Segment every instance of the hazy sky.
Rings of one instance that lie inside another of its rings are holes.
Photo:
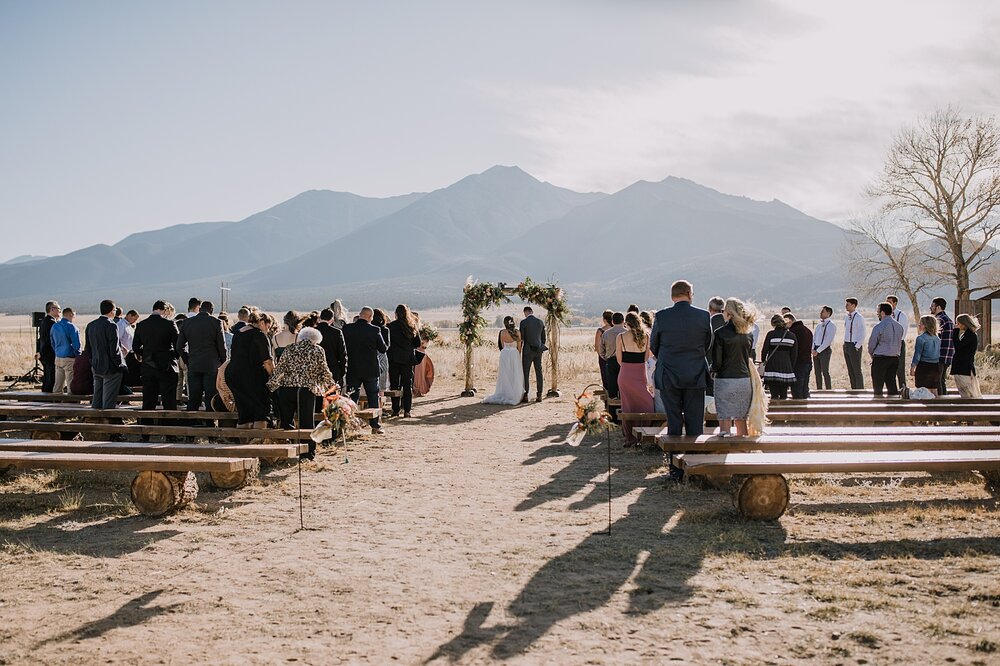
[[[955,104],[972,113],[1000,113],[1000,2],[870,1],[863,2],[606,0],[470,2],[196,1],[0,1],[0,261],[21,254],[56,254],[174,223],[240,219],[310,188],[326,188],[380,196],[435,189],[497,163],[518,165],[542,180],[580,190],[614,191],[636,180],[683,176],[727,192],[762,199],[778,198],[817,217],[840,220],[864,206],[859,192],[876,173],[894,130],[937,106]]]

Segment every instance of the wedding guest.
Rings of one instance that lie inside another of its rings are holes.
[[[89,353],[84,346],[79,356],[74,359],[74,370],[73,377],[70,387],[70,393],[74,395],[93,395],[94,383],[93,372]]]
[[[779,314],[774,314],[771,319],[772,330],[767,333],[764,340],[761,355],[762,362],[764,366],[763,381],[768,388],[772,399],[783,400],[787,399],[789,387],[796,382],[795,367],[795,362],[797,358],[797,341],[794,334],[788,330],[785,318]]]
[[[646,375],[648,388],[653,397],[654,407],[654,411],[659,414],[664,414],[663,404],[659,394],[659,390],[655,388],[655,382],[654,378],[656,362],[656,357],[650,354],[646,361]],[[652,332],[653,318],[656,314],[651,311],[641,311],[640,318],[648,334]]]
[[[663,399],[669,435],[702,435],[704,428],[705,392],[708,378],[707,355],[712,343],[711,319],[709,313],[692,305],[693,288],[690,282],[679,280],[671,285],[672,307],[657,311],[650,339],[650,350],[658,358],[654,379]],[[679,469],[671,468],[671,478],[680,478]]]
[[[952,337],[954,352],[951,367],[951,374],[954,379],[959,393],[962,398],[981,398],[982,394],[975,366],[975,358],[978,347],[978,331],[980,324],[977,318],[971,315],[962,313],[958,315],[955,320],[956,325]]]
[[[845,316],[843,350],[849,376],[851,389],[864,389],[864,382],[861,364],[862,360],[862,352],[865,336],[865,321],[861,314],[857,312],[858,302],[856,298],[850,297],[845,300],[846,318]]]
[[[901,340],[904,332],[901,325],[892,318],[892,306],[887,302],[882,302],[878,308],[879,323],[872,328],[868,344],[868,350],[872,359],[871,372],[874,393],[875,397],[883,397],[883,387],[887,387],[888,396],[899,396],[899,389],[896,382],[896,373]]]
[[[129,310],[123,317],[116,322],[119,338],[119,343],[126,356],[132,352],[132,343],[134,336],[136,322],[140,319],[138,312],[134,310]]]
[[[333,384],[333,378],[326,361],[325,354],[319,345],[323,335],[314,328],[303,328],[298,334],[298,340],[286,347],[267,384],[268,390],[278,393],[279,418],[281,427],[285,429],[312,429],[315,425],[314,414],[317,402]],[[315,458],[315,442],[309,439],[309,452],[300,456],[311,460]]]
[[[757,357],[756,351],[760,335],[760,330],[759,325],[755,322],[752,327],[750,334],[752,339],[751,356],[752,360],[756,361]]]
[[[722,327],[726,321],[723,315],[723,311],[725,303],[724,299],[718,296],[713,296],[708,303],[708,308],[711,318],[711,323],[713,331],[714,331]]]
[[[121,307],[116,306],[113,319],[111,320],[117,325],[122,317],[123,311]]]
[[[347,323],[346,320],[348,313],[340,299],[335,299],[330,305],[333,315],[332,325],[336,328],[342,330]]]
[[[178,346],[177,350],[178,354],[177,360],[178,376],[176,388],[175,387],[177,404],[183,404],[187,396],[187,373],[188,351],[184,346]],[[168,303],[168,312],[171,312],[171,316],[179,331],[188,317],[188,314],[177,314],[173,313],[173,306]]]
[[[415,364],[415,352],[421,345],[420,337],[409,309],[405,304],[399,304],[395,310],[395,320],[388,325],[388,352],[390,385],[393,390],[402,390],[402,397],[392,397],[392,414],[397,417],[402,409],[404,417],[410,417],[412,402],[413,368]]]
[[[52,393],[55,382],[55,354],[51,341],[51,329],[60,316],[61,309],[57,301],[50,301],[45,304],[45,315],[40,324],[36,346],[35,359],[40,361],[43,370],[42,393]]]
[[[381,308],[374,308],[372,324],[379,329],[387,348],[390,346],[390,334],[387,326],[388,322],[388,316]],[[388,390],[390,385],[389,376],[389,367],[388,354],[380,352],[378,356],[380,373],[379,378],[379,390],[383,393]]]
[[[830,369],[830,362],[832,355],[832,344],[836,335],[836,326],[831,319],[833,312],[832,307],[824,305],[820,311],[820,320],[813,333],[812,356],[817,390],[825,388],[829,391],[832,387]]]
[[[907,384],[906,351],[906,337],[909,326],[909,321],[905,312],[899,309],[897,296],[891,294],[886,297],[886,301],[892,306],[893,310],[892,318],[903,327],[903,336],[899,355],[897,373],[897,381],[898,387],[901,391],[906,388]]]
[[[621,401],[621,411],[628,413],[651,413],[653,409],[653,400],[647,384],[645,368],[646,359],[651,357],[648,334],[637,313],[629,312],[624,319],[625,332],[619,334],[615,342],[615,359],[620,369],[617,380]],[[622,428],[626,446],[637,446],[638,441],[633,432],[633,425],[623,421]],[[645,425],[637,422],[636,426]]]
[[[298,333],[302,326],[305,318],[293,309],[285,313],[283,320],[283,329],[274,336],[275,348],[274,346],[275,359],[279,361],[284,348],[296,342]]]
[[[931,313],[937,317],[939,324],[938,330],[941,341],[941,351],[939,362],[941,369],[941,374],[939,388],[939,395],[943,396],[948,394],[946,377],[953,362],[955,352],[953,335],[954,327],[952,320],[946,311],[947,302],[944,298],[938,297],[932,300]]]
[[[72,383],[75,359],[80,353],[81,346],[79,332],[74,323],[75,313],[72,308],[67,307],[62,310],[62,317],[50,328],[50,337],[55,356],[55,376],[53,388],[53,393],[62,393],[70,390],[68,386]]]
[[[312,310],[309,314],[305,316],[300,328],[316,328],[321,320],[320,316],[321,312],[316,310]]]
[[[426,350],[431,341],[423,332],[423,328],[419,313],[412,311],[421,339],[421,346],[417,349],[423,353],[423,357],[421,361],[414,369],[414,386],[413,393],[414,397],[421,397],[428,394],[432,386],[434,379],[434,367],[433,362]]]
[[[179,348],[188,348],[188,396],[187,410],[198,411],[203,403],[208,411],[212,410],[211,404],[216,392],[216,380],[219,368],[227,359],[222,322],[213,316],[214,304],[208,300],[199,304],[199,312],[196,316],[186,319],[179,332],[177,343]]]
[[[638,305],[633,303],[629,305],[626,311],[626,315],[628,313],[634,313],[638,315],[640,311]]]
[[[269,377],[274,371],[274,364],[267,334],[275,324],[275,320],[268,313],[250,312],[246,325],[234,335],[231,358],[225,372],[225,381],[232,393],[238,414],[237,428],[266,428],[268,418],[271,412],[271,397],[267,384]]]
[[[357,321],[344,326],[342,330],[346,345],[348,362],[346,380],[347,392],[353,400],[358,401],[363,386],[369,407],[376,409],[381,408],[381,396],[378,390],[378,353],[388,351],[379,330],[371,324],[374,313],[373,308],[366,306],[361,309]],[[377,411],[376,416],[369,421],[373,434],[386,434],[381,425]]]
[[[249,306],[242,306],[237,313],[237,323],[233,325],[231,332],[235,334],[247,325],[249,321],[250,311]]]
[[[616,356],[616,339],[627,330],[624,325],[625,316],[618,311],[612,314],[612,327],[602,334],[601,354],[605,361],[605,377],[606,381],[604,386],[608,400],[620,398],[620,393],[618,383],[618,378],[620,370],[620,365]],[[618,407],[610,407],[609,412],[613,422],[618,423]]]
[[[812,358],[813,336],[811,331],[806,327],[802,321],[796,319],[793,313],[788,313],[783,315],[788,326],[788,330],[796,337],[796,348],[795,369],[796,381],[792,386],[792,398],[797,399],[809,399],[809,380],[813,365]]]
[[[918,323],[918,335],[915,341],[910,368],[910,375],[914,377],[914,386],[918,388],[927,388],[937,397],[940,384],[940,369],[939,362],[941,343],[938,333],[938,319],[931,314],[921,317]]]
[[[792,312],[791,308],[787,306],[783,306],[780,310],[780,314],[783,316]]]
[[[727,436],[735,424],[736,436],[748,436],[747,418],[753,394],[750,364],[750,351],[754,348],[751,332],[755,317],[742,301],[731,297],[724,302],[722,313],[726,323],[715,331],[711,349],[712,369],[715,374],[715,403],[722,436]]]
[[[334,316],[332,309],[326,308],[320,312],[320,320],[315,328],[320,332],[322,337],[320,345],[324,351],[326,360],[335,382],[342,388],[345,388],[345,377],[348,366],[348,355],[343,333],[340,329],[333,326]]]
[[[123,375],[125,371],[124,360],[121,355],[117,328],[112,319],[116,304],[109,300],[103,300],[100,305],[100,316],[89,324],[85,330],[86,346],[90,356],[94,382],[93,396],[91,406],[95,409],[110,409],[115,407]]]
[[[223,312],[219,314],[219,319],[223,326],[224,339],[227,355],[227,359],[231,349],[232,341],[233,337],[233,333],[230,327],[230,318],[228,313]]]
[[[595,332],[594,350],[597,354],[602,386],[607,387],[607,376],[606,360],[602,352],[602,342],[603,334],[613,326],[612,320],[614,312],[606,309],[602,314],[602,321],[601,325]]]
[[[178,381],[177,350],[177,340],[179,333],[174,322],[167,317],[168,304],[158,299],[153,305],[151,315],[137,324],[133,340],[133,350],[140,365],[140,373],[143,395],[142,410],[153,410],[161,402],[165,410],[177,410],[176,385]]]

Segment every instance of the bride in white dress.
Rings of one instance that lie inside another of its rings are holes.
[[[524,393],[524,379],[521,352],[522,343],[513,317],[507,315],[504,319],[504,329],[500,332],[498,343],[500,350],[496,388],[494,393],[482,401],[487,404],[518,405]]]

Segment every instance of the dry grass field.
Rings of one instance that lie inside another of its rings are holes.
[[[775,523],[743,522],[724,493],[665,482],[662,455],[623,448],[619,434],[611,435],[611,476],[604,439],[589,439],[577,448],[561,443],[572,421],[572,394],[597,378],[588,329],[563,334],[563,397],[511,409],[462,398],[462,351],[451,332],[430,350],[439,374],[431,394],[416,401],[413,419],[388,421],[386,438],[361,437],[345,449],[328,449],[302,469],[305,530],[299,530],[297,469],[293,466],[268,469],[255,485],[233,492],[203,491],[194,504],[163,520],[140,517],[128,502],[128,474],[67,472],[25,473],[0,485],[0,663],[510,663],[937,664],[996,664],[1000,658],[1000,507],[975,474],[819,475],[792,478],[792,507]],[[28,364],[29,353],[11,329],[0,327],[3,373]],[[477,386],[490,392],[496,353],[488,346],[476,351]],[[613,526],[607,535],[609,482]],[[845,375],[841,359],[834,368],[841,386]]]

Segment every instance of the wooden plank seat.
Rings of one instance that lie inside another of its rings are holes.
[[[789,502],[788,485],[784,475],[805,473],[910,472],[976,471],[982,474],[993,493],[1000,491],[1000,450],[942,450],[840,451],[766,452],[710,454],[687,453],[674,456],[674,463],[691,476],[731,476],[730,488],[735,506],[745,516],[753,519],[772,520],[782,516]]]
[[[43,432],[71,432],[129,435],[156,435],[191,438],[226,438],[244,440],[261,439],[299,441],[308,441],[311,429],[287,430],[274,428],[252,429],[224,427],[203,427],[156,425],[34,421],[0,421],[0,432],[20,431]]]
[[[768,434],[758,437],[723,437],[716,435],[706,435],[695,437],[660,435],[655,438],[655,443],[666,453],[721,453],[732,452],[845,451],[954,450],[987,450],[1000,449],[1000,428],[989,434],[937,434],[935,429],[923,429],[923,434],[876,434],[848,436],[841,434],[812,433],[803,435],[781,434]]]
[[[845,426],[835,427],[781,426],[771,426],[767,427],[765,437],[800,437],[814,434],[826,436],[856,436],[861,437],[895,435],[912,435],[931,434],[942,436],[962,437],[968,435],[992,435],[1000,437],[1000,427],[992,426],[936,426],[930,429],[926,426],[867,426],[851,427]],[[660,437],[670,437],[663,426],[640,426],[632,429],[644,444],[657,444]]]
[[[235,423],[238,419],[236,412],[219,412],[176,410],[143,410],[138,408],[128,407],[109,409],[92,409],[88,406],[80,405],[46,405],[0,404],[0,416],[9,418],[13,417],[24,418],[109,419],[146,419],[156,421],[166,420],[177,421],[217,421],[221,423]]]
[[[993,411],[1000,412],[1000,403],[979,403],[971,404],[924,402],[915,402],[911,401],[897,402],[846,404],[842,403],[826,404],[820,402],[792,405],[787,405],[782,401],[772,401],[768,407],[768,413],[800,412],[826,412],[849,411],[859,412],[898,411],[983,412]]]
[[[768,419],[774,424],[849,425],[857,425],[921,423],[951,423],[1000,424],[1000,410],[992,411],[955,411],[904,409],[870,412],[849,410],[828,412],[820,411],[808,411],[768,412]]]
[[[198,485],[194,472],[198,471],[221,475],[227,474],[242,475],[259,464],[256,458],[165,455],[146,455],[48,452],[32,451],[0,451],[0,469],[55,469],[133,471],[139,472],[130,484],[131,497],[139,512],[148,516],[161,516],[190,502],[197,497]]]
[[[221,457],[278,457],[291,459],[308,451],[308,443],[267,444],[259,443],[241,443],[237,444],[221,443],[204,444],[188,443],[119,442],[101,441],[79,441],[0,439],[0,451],[31,451],[61,453],[96,453],[142,455],[167,455]]]
[[[0,400],[6,401],[52,403],[90,403],[93,395],[33,392],[11,392],[0,392]],[[119,402],[141,402],[143,397],[140,392],[116,396]]]

